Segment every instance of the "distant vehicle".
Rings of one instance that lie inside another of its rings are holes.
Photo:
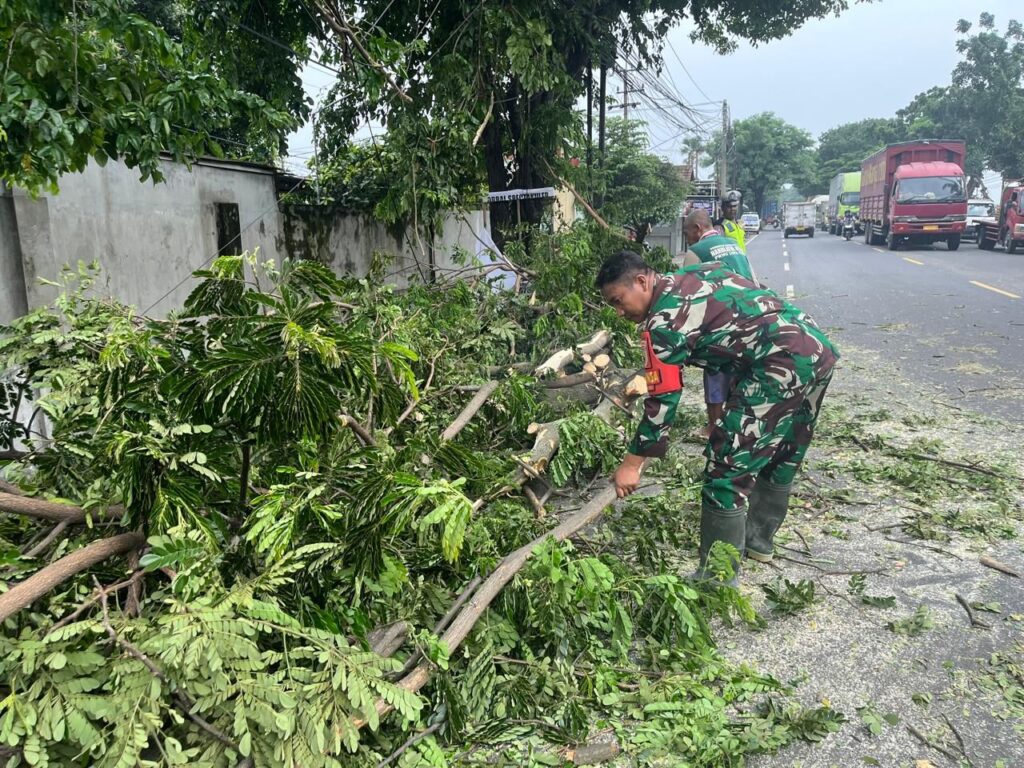
[[[815,202],[785,202],[783,210],[783,217],[784,237],[788,238],[795,234],[805,234],[810,237],[814,237],[816,206]]]
[[[758,214],[754,213],[746,213],[741,216],[741,225],[746,233],[759,233],[762,228],[761,220]]]
[[[842,234],[842,228],[847,210],[852,210],[857,220],[856,229],[859,234],[862,228],[859,220],[860,202],[861,172],[857,171],[838,173],[831,181],[826,216],[826,227],[831,234],[837,235]]]
[[[1024,202],[1024,187],[1018,183],[1004,188],[1001,196],[997,219],[993,221],[980,220],[978,224],[978,248],[985,250],[993,250],[997,244],[1002,244],[1008,253],[1016,253],[1018,248],[1024,247],[1024,212],[1021,207]]]
[[[828,205],[828,195],[818,195],[808,199],[809,202],[815,203],[815,228],[818,230],[824,229]]]
[[[968,203],[966,223],[963,240],[978,240],[979,226],[981,222],[995,223],[997,220],[995,203],[991,200],[985,199],[970,199]]]
[[[966,224],[967,200],[963,165],[966,148],[962,140],[920,140],[889,145],[863,161],[861,182],[860,215],[865,232],[865,241],[870,245],[886,244],[889,250],[897,250],[902,242],[926,244],[945,241],[949,250],[958,249]]]

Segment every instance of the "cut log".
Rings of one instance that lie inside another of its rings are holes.
[[[612,336],[610,332],[602,329],[594,334],[589,341],[577,346],[577,350],[580,354],[595,355],[610,344],[612,340]]]
[[[126,533],[93,542],[86,546],[67,555],[42,569],[23,581],[15,585],[7,592],[0,596],[0,623],[41,597],[47,594],[60,584],[71,577],[112,557],[126,553],[144,546],[146,539],[141,533]]]
[[[535,369],[534,375],[538,377],[559,372],[572,362],[575,357],[574,352],[570,349],[557,351]]]
[[[605,369],[610,365],[611,361],[610,355],[602,353],[595,356],[592,361],[597,369]]]
[[[593,362],[586,362],[583,366],[584,372],[596,375],[598,368]]]
[[[72,524],[80,523],[85,521],[87,514],[86,510],[76,506],[10,493],[0,492],[0,512],[6,512],[51,521],[56,523],[65,522]],[[123,515],[124,509],[120,505],[107,508],[106,512],[101,514],[99,510],[91,512],[94,517],[108,519],[118,519]]]
[[[454,439],[479,411],[487,400],[501,384],[497,381],[489,381],[480,388],[458,416],[442,434],[441,439],[446,442]]]
[[[534,445],[526,463],[537,473],[543,472],[558,448],[559,442],[559,421],[538,424],[531,424],[529,428],[535,431],[527,433],[535,435]]]
[[[636,376],[627,383],[624,390],[627,398],[633,398],[647,395],[648,390],[645,376]]]

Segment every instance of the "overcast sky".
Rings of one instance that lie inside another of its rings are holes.
[[[951,72],[958,60],[955,25],[961,17],[975,22],[982,11],[992,12],[1001,31],[1012,17],[1024,20],[1023,0],[880,0],[869,4],[857,4],[840,16],[809,21],[791,36],[756,48],[742,43],[732,55],[720,56],[707,46],[691,43],[687,25],[671,31],[664,54],[666,63],[659,80],[699,111],[693,120],[710,131],[720,124],[720,101],[728,100],[733,121],[767,110],[818,137],[823,131],[844,123],[870,117],[889,117],[929,87],[948,84]],[[676,161],[681,159],[679,146],[684,136],[679,115],[666,116],[651,105],[632,108],[630,116],[647,119],[654,151]],[[302,75],[308,91],[317,102],[333,80],[332,74],[311,65]],[[289,168],[305,162],[311,154],[311,131],[307,125],[292,138]],[[609,91],[618,91],[622,83],[610,80]]]

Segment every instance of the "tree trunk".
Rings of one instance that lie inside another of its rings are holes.
[[[87,569],[94,566],[107,559],[142,547],[147,539],[140,533],[127,533],[96,541],[69,554],[40,570],[25,580],[17,584],[0,597],[0,623],[45,595],[66,580]]]

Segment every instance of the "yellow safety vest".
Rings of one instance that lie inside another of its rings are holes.
[[[734,221],[726,218],[722,221],[723,233],[724,235],[734,240],[741,249],[746,253],[745,242],[745,233],[741,225]]]

